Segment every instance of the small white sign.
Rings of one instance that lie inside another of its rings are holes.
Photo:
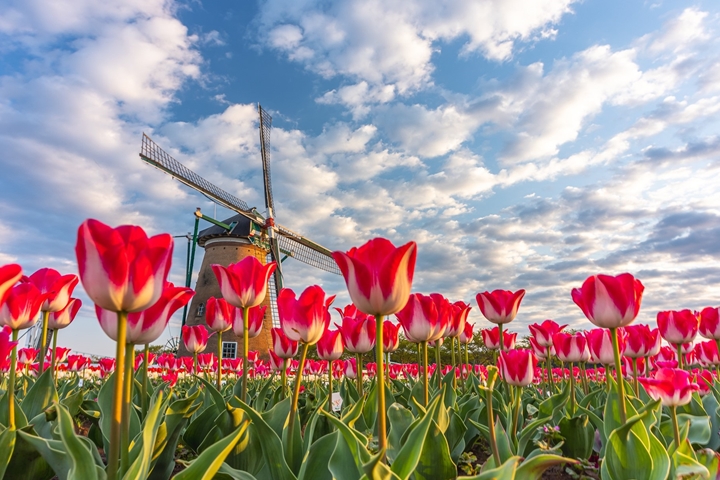
[[[340,412],[342,408],[343,400],[339,392],[334,392],[332,395],[332,408],[334,412]]]

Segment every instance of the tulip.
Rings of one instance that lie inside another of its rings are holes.
[[[389,354],[394,352],[398,349],[399,345],[399,325],[394,324],[390,321],[383,321],[383,349],[384,353]]]
[[[705,307],[700,313],[699,332],[701,336],[708,339],[717,341],[720,340],[720,307]]]
[[[320,359],[328,361],[333,361],[339,359],[342,355],[344,349],[343,336],[339,330],[326,330],[317,344],[317,352]]]
[[[351,317],[343,317],[342,324],[339,328],[343,338],[345,346],[348,352],[358,354],[366,353],[372,350],[375,346],[376,326],[374,321],[374,317],[366,315],[362,315],[363,318],[356,319]]]
[[[695,345],[694,349],[697,357],[704,366],[720,366],[720,357],[718,354],[718,348],[716,342],[712,341],[704,341],[706,342],[701,342]]]
[[[660,362],[665,363],[670,363],[674,362],[675,364],[673,368],[677,367],[678,363],[678,354],[677,350],[671,347],[667,346],[662,346],[657,355],[656,363]]]
[[[345,376],[349,379],[357,379],[357,372],[356,363],[354,358],[349,358],[351,359],[345,360],[344,367],[344,372]]]
[[[254,257],[248,256],[238,262],[227,267],[215,264],[211,266],[219,283],[223,298],[232,305],[238,308],[249,308],[259,306],[264,300],[266,296],[269,277],[273,274],[277,266],[276,262],[270,262],[264,265]]]
[[[9,264],[8,265],[0,266],[0,306],[2,306],[10,292],[10,290],[22,277],[22,270],[19,264]]]
[[[485,347],[491,351],[495,351],[499,350],[499,328],[497,326],[491,329],[483,329],[480,331]],[[503,338],[504,346],[503,350],[510,350],[514,349],[517,337],[517,333],[512,333],[505,331]]]
[[[473,341],[473,325],[466,322],[465,326],[462,332],[458,338],[460,344],[465,345],[465,363],[469,365],[469,354],[468,349],[469,349],[468,345]]]
[[[657,317],[658,328],[662,337],[669,343],[673,344],[678,352],[678,356],[679,368],[683,368],[683,358],[682,354],[688,352],[683,352],[683,344],[691,343],[696,337],[699,327],[699,319],[697,314],[689,310],[685,309],[680,311],[664,311],[658,312]]]
[[[45,299],[45,295],[40,292],[32,283],[20,283],[11,288],[6,298],[5,302],[0,308],[0,325],[6,325],[15,331],[29,328],[35,325],[40,308]]]
[[[270,358],[269,362],[272,369],[274,371],[284,370],[284,364],[285,360],[277,356],[272,349],[268,349],[269,356]]]
[[[574,363],[583,361],[586,357],[587,345],[587,340],[581,333],[569,334],[558,332],[553,335],[552,343],[559,359],[564,362]]]
[[[255,338],[261,333],[266,311],[268,306],[257,306],[248,309],[248,338]],[[235,336],[242,337],[244,333],[244,326],[243,309],[235,309],[235,314],[232,321],[232,326]]]
[[[491,292],[484,292],[476,294],[476,299],[479,307],[484,317],[491,322],[500,325],[511,322],[515,317],[521,302],[525,294],[525,290],[521,289],[515,292],[502,290],[495,290]]]
[[[274,354],[278,357],[283,359],[283,367],[281,371],[281,381],[283,398],[285,397],[287,389],[287,381],[286,377],[287,365],[287,360],[292,358],[297,354],[299,346],[298,342],[289,339],[281,328],[271,328],[271,334]]]
[[[68,369],[73,372],[77,372],[82,370],[88,366],[91,362],[90,359],[82,355],[68,355],[67,359]]]
[[[521,387],[525,387],[533,383],[534,373],[537,361],[531,350],[525,349],[518,349],[500,352],[498,363],[498,367],[502,378],[510,385]]]
[[[205,327],[201,325],[192,326],[186,325],[182,327],[182,338],[185,346],[188,351],[194,354],[196,354],[204,351],[207,345],[208,337],[208,333]]]
[[[29,365],[35,362],[39,351],[38,349],[28,348],[24,348],[17,351],[17,362],[25,366]]]
[[[635,358],[648,357],[660,342],[660,333],[658,329],[651,330],[647,325],[638,324],[625,327],[626,337],[626,345],[624,355],[631,358]]]
[[[560,325],[552,320],[546,320],[540,324],[537,323],[529,325],[529,329],[538,344],[544,347],[548,347],[553,345],[553,341],[554,335],[562,331],[568,325]]]
[[[707,370],[703,370],[695,373],[693,381],[697,384],[699,388],[698,392],[700,396],[704,396],[712,392],[712,388],[711,387],[714,382],[714,378],[711,372]]]
[[[206,303],[206,311],[205,316],[206,322],[211,331],[216,332],[218,358],[222,358],[222,333],[232,328],[234,319],[237,313],[237,309],[231,304],[223,298],[218,298],[210,297]],[[221,372],[219,368],[216,374],[216,387],[220,392],[221,388]],[[241,399],[245,401],[247,397],[243,396]]]
[[[693,392],[699,390],[699,386],[692,382],[694,377],[688,372],[680,369],[668,368],[660,368],[655,374],[653,378],[640,378],[639,380],[643,385],[650,396],[656,400],[660,399],[663,406],[669,407],[673,423],[675,444],[677,448],[680,444],[679,430],[676,412],[676,408],[687,404],[691,402]]]
[[[593,363],[601,363],[606,366],[614,364],[614,357],[612,337],[608,329],[597,328],[585,332]],[[619,341],[619,347],[621,354],[624,353],[626,340],[626,336],[623,330],[620,330]]]
[[[70,348],[58,347],[57,346],[56,352],[57,358],[57,362],[60,363],[64,363],[67,359],[68,355],[71,350]]]
[[[98,361],[102,373],[103,379],[107,375],[112,373],[115,369],[116,364],[116,360],[111,358],[103,358]]]
[[[10,356],[15,354],[15,348],[17,345],[17,341],[12,341],[11,339],[12,329],[7,326],[3,326],[0,330],[0,369],[4,370],[11,366]],[[14,382],[9,384],[8,389],[8,396],[13,395],[14,389]],[[9,422],[14,425],[14,417],[9,417]],[[12,407],[14,412],[14,403]],[[14,426],[10,428],[14,428]]]
[[[534,354],[538,360],[546,360],[551,356],[554,351],[554,347],[544,347],[539,345],[534,338],[535,337],[531,337],[528,339]]]

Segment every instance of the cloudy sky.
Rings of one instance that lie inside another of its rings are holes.
[[[350,0],[178,1],[8,0],[0,8],[0,263],[20,262],[28,273],[45,266],[76,273],[74,246],[77,226],[89,216],[113,225],[135,223],[154,233],[184,234],[192,228],[194,208],[215,214],[211,202],[138,160],[141,136],[146,131],[178,160],[226,190],[264,211],[256,113],[257,101],[273,115],[272,168],[277,221],[333,249],[345,249],[383,235],[397,244],[415,240],[419,245],[415,291],[441,291],[453,300],[473,301],[478,291],[524,288],[528,291],[513,329],[525,333],[527,324],[550,318],[581,328],[590,326],[570,298],[570,290],[591,274],[632,272],[647,286],[640,321],[652,321],[658,310],[720,305],[720,36],[720,6],[713,1],[631,0]],[[99,328],[91,308],[85,307],[74,324],[60,334],[60,343],[80,352],[113,355],[113,346]],[[287,261],[286,281],[296,289],[316,282],[347,300],[341,278]],[[183,283],[186,242],[179,238],[171,277]],[[178,318],[160,342],[178,333]],[[484,324],[476,306],[470,318]],[[223,218],[231,213],[218,207],[216,215]]]

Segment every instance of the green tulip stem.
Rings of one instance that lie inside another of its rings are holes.
[[[638,372],[638,368],[637,364],[638,360],[637,358],[633,358],[632,361],[633,366],[634,388],[635,396],[639,398],[639,389]]]
[[[247,402],[247,388],[249,364],[248,358],[249,350],[249,307],[243,307],[243,366],[242,389],[241,398],[243,402]]]
[[[504,351],[504,344],[503,325],[501,322],[499,325],[498,323],[499,337],[499,350],[500,352]]]
[[[488,419],[489,439],[496,468],[502,464],[500,459],[495,431],[493,405],[493,391],[494,377],[492,381],[488,381],[486,387],[486,407]]]
[[[587,376],[586,370],[586,366],[585,362],[580,362],[580,369],[582,377],[581,376],[583,387],[583,391],[586,396],[588,395],[589,391]]]
[[[419,367],[422,365],[422,348],[421,343],[418,343],[416,344],[417,348],[417,363]]]
[[[625,400],[625,393],[624,382],[622,374],[622,366],[618,341],[617,328],[610,328],[611,337],[612,341],[615,363],[619,400],[620,414],[621,424],[625,424],[627,420]]]
[[[521,396],[522,391],[522,387],[516,386],[513,390],[515,394],[514,398],[513,428],[512,437],[517,443],[517,436],[519,416],[522,401]]]
[[[121,435],[121,475],[128,471],[130,465],[129,456],[130,434],[130,420],[132,397],[132,387],[134,379],[134,344],[127,344],[125,348],[125,372],[123,386],[123,421]]]
[[[575,415],[576,407],[576,393],[575,388],[576,390],[574,371],[574,362],[570,362],[569,366],[570,388],[571,392],[571,396],[570,400],[571,400],[570,408],[571,416]]]
[[[363,395],[363,367],[362,356],[360,353],[356,353],[356,388],[360,397],[364,396]]]
[[[217,361],[216,384],[217,391],[221,391],[222,365],[221,367],[222,359],[222,331],[216,332],[217,336]]]
[[[149,344],[145,343],[144,348],[143,365],[142,372],[142,397],[141,402],[143,419],[147,416],[148,407],[147,397],[148,387],[148,374],[149,352]]]
[[[44,371],[44,366],[47,349],[48,331],[49,315],[50,311],[42,311],[43,319],[42,330],[41,343],[38,355],[39,371],[40,376]]]
[[[332,362],[330,359],[328,362],[328,401],[327,403],[328,413],[332,414],[333,412],[332,404],[333,388],[333,381]]]
[[[442,375],[441,360],[441,356],[440,352],[441,344],[440,346],[441,339],[435,341],[435,355],[436,369],[435,369],[437,380],[437,388],[441,390],[441,379]]]
[[[51,377],[53,378],[55,386],[57,387],[56,368],[56,359],[57,337],[58,333],[57,329],[53,329],[51,334],[52,336],[52,342],[51,361],[50,365]]]
[[[429,395],[428,372],[428,350],[427,341],[421,342],[423,354],[423,359],[422,366],[423,370],[424,388],[424,405],[426,408],[429,403]]]
[[[680,369],[684,369],[684,365],[682,349],[682,344],[678,343],[680,344],[676,344],[677,354],[678,364],[678,368]]]
[[[385,452],[387,448],[387,417],[385,397],[385,384],[383,362],[383,315],[375,314],[376,326],[376,383],[378,402],[377,418],[378,434],[378,449],[384,462]]]
[[[465,346],[465,363],[468,365],[470,365],[469,358],[469,343],[466,343]]]
[[[457,389],[457,377],[455,374],[457,367],[455,351],[455,342],[456,338],[454,337],[450,337],[451,343],[451,361],[453,368],[453,387],[456,391]]]
[[[303,344],[298,369],[296,373],[295,383],[289,419],[288,422],[288,433],[287,438],[292,440],[293,437],[297,413],[297,409],[303,370],[308,351],[309,345],[307,344]]]
[[[546,367],[548,380],[548,388],[552,395],[555,390],[554,385],[554,381],[552,373],[552,358],[551,352],[549,346],[547,349],[546,363]]]
[[[12,348],[7,392],[8,402],[8,418],[9,430],[16,430],[15,417],[15,391],[16,375],[17,353],[17,344]],[[18,333],[17,329],[12,329],[12,341],[17,343]]]
[[[283,363],[281,371],[281,378],[282,394],[281,398],[283,399],[286,398],[287,394],[287,373],[288,363],[289,359],[283,359]]]
[[[609,393],[612,387],[611,380],[611,366],[606,364],[605,369],[605,376],[606,384],[608,392]]]
[[[679,427],[676,410],[676,406],[670,406],[669,408],[673,426],[673,431],[675,446],[675,450],[679,449],[680,443],[680,436]]]
[[[118,312],[117,327],[116,354],[114,387],[111,415],[111,426],[109,442],[109,451],[107,456],[108,464],[106,471],[108,480],[116,480],[118,475],[118,467],[120,452],[121,431],[123,419],[123,396],[125,357],[125,346],[127,334],[127,312]]]
[[[198,352],[193,352],[193,374],[196,375],[198,374]]]

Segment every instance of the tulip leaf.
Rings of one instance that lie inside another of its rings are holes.
[[[521,457],[513,456],[501,465],[487,470],[483,470],[480,474],[473,476],[467,476],[459,477],[459,480],[515,480],[516,478],[520,479],[523,477],[517,477],[516,474],[518,465],[521,460]]]
[[[575,460],[551,454],[539,454],[525,460],[524,460],[516,470],[516,477],[525,480],[539,480],[547,469],[556,465],[567,464],[573,464],[580,463]]]
[[[14,399],[15,404],[14,413],[16,429],[22,429],[28,425],[28,418],[23,411],[18,402],[17,395]],[[0,400],[0,424],[6,426],[10,423],[8,421],[9,415],[9,403],[7,391]]]
[[[207,436],[214,426],[214,421],[217,416],[215,409],[211,408],[207,408],[199,415],[193,419],[183,433],[182,437],[186,445],[196,452],[200,453],[200,448],[204,440]]]
[[[356,480],[362,477],[363,473],[362,468],[362,464],[358,464],[351,442],[356,447],[356,442],[343,435],[340,431],[336,431],[333,435],[335,435],[337,440],[327,467],[330,471],[334,480]],[[366,458],[370,458],[369,452]]]
[[[414,427],[405,435],[406,439],[392,464],[392,471],[402,479],[406,479],[417,467],[423,452],[424,443],[433,422],[433,417],[437,409],[440,408],[440,397],[436,397],[430,405],[426,413]]]
[[[697,460],[695,453],[692,448],[689,441],[682,441],[680,446],[673,453],[671,457],[672,466],[671,471],[671,478],[683,478],[692,477],[709,478],[709,470]]]
[[[352,428],[354,428],[356,422],[360,417],[363,413],[363,408],[365,404],[364,399],[359,399],[361,400],[355,402],[351,409],[347,410],[341,418],[341,421]]]
[[[563,454],[568,457],[585,460],[589,458],[592,453],[595,435],[595,428],[589,421],[589,416],[582,414],[572,418],[564,418],[559,422],[560,434],[564,437],[565,441],[561,447]]]
[[[245,421],[232,433],[220,441],[207,448],[200,456],[191,462],[187,468],[173,477],[176,480],[211,480],[222,466],[226,457],[232,450],[249,425],[249,421]]]
[[[30,389],[20,405],[27,418],[33,418],[41,413],[53,403],[58,400],[58,396],[50,370],[46,370],[37,380]]]
[[[17,434],[16,430],[5,429],[0,435],[0,478],[4,478],[7,467],[11,460],[15,447]]]
[[[388,418],[389,428],[387,456],[391,463],[394,461],[402,445],[401,441],[404,434],[413,422],[414,418],[410,410],[402,406],[398,403],[393,403],[388,410]]]
[[[213,480],[258,480],[253,475],[245,471],[234,469],[227,464],[228,463],[223,463],[220,467],[217,472],[213,478]]]
[[[717,451],[720,446],[720,415],[719,417],[720,409],[720,405],[714,395],[705,395],[702,400],[705,410],[712,413],[709,416],[711,424],[711,438],[703,446]]]
[[[73,422],[72,418],[65,407],[56,403],[58,429],[65,451],[69,457],[71,463],[67,475],[67,480],[88,480],[97,479],[101,480],[105,478],[105,471],[95,464],[95,460],[91,452],[86,443],[82,441],[76,435],[74,431]]]
[[[466,445],[464,437],[467,427],[460,417],[452,408],[449,412],[450,421],[447,430],[444,432],[449,446],[453,462],[457,463],[457,462],[464,450]]]
[[[365,474],[361,478],[361,480],[401,480],[382,460],[385,452],[382,451],[372,457],[370,461],[363,466],[363,470]]]
[[[215,408],[218,413],[224,411],[226,407],[226,403],[221,393],[217,390],[215,386],[207,381],[201,377],[196,378],[205,386],[207,394],[210,395],[214,403]]]
[[[304,457],[302,463],[298,476],[298,480],[332,480],[333,476],[328,468],[329,463],[336,446],[340,433],[336,432],[322,437],[311,445]]]
[[[291,405],[291,398],[288,397],[274,405],[272,408],[260,414],[265,422],[272,428],[279,438],[281,438],[284,427],[288,418]]]
[[[138,478],[147,478],[150,469],[153,456],[156,438],[162,419],[160,414],[161,410],[165,410],[169,401],[162,401],[163,393],[160,391],[152,404],[152,407],[145,418],[144,425],[141,435],[141,441],[134,444],[141,447],[135,458],[130,457],[132,462],[130,467],[123,477],[123,480],[130,480]]]
[[[327,412],[321,411],[328,419],[339,431],[350,451],[353,460],[361,475],[362,474],[361,469],[363,464],[367,463],[370,459],[370,455],[367,449],[367,438]],[[338,441],[338,446],[336,446],[336,452],[340,447],[341,441]]]
[[[712,425],[709,416],[697,416],[684,413],[677,415],[678,423],[681,428],[688,424],[689,427],[687,433],[687,439],[693,444],[704,446],[710,441],[712,434]],[[672,441],[674,436],[672,423],[669,419],[661,423],[660,430],[668,442]]]
[[[282,433],[282,441],[283,449],[287,463],[291,470],[295,473],[299,472],[303,457],[302,440],[300,432],[300,419],[297,412],[291,412],[290,415],[296,415],[296,419],[295,423],[298,427],[293,429],[292,436],[289,435],[289,430],[286,425]],[[288,416],[288,423],[289,421],[289,414]]]

